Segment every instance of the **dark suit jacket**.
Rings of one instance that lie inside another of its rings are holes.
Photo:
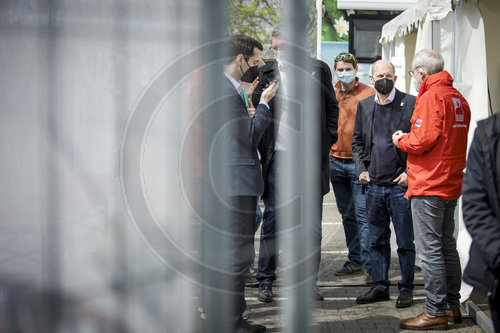
[[[263,194],[264,187],[257,150],[258,145],[271,119],[271,113],[265,105],[258,105],[253,119],[249,117],[244,101],[230,81],[224,76],[220,81],[223,85],[223,95],[210,107],[209,120],[216,122],[210,145],[209,161],[210,171],[209,169],[210,180],[217,195],[228,196],[259,196]]]
[[[467,156],[467,167],[463,181],[462,189],[463,217],[465,225],[472,238],[472,242],[469,252],[469,259],[463,275],[463,279],[486,295],[491,291],[494,297],[500,293],[499,285],[500,279],[500,231],[500,114],[497,113],[489,118],[479,121]]]
[[[357,175],[361,174],[362,172],[367,171],[370,164],[371,157],[372,131],[378,130],[373,125],[372,121],[375,105],[374,95],[358,102],[352,146],[353,158],[355,163]],[[392,121],[390,125],[392,133],[401,130],[406,133],[410,132],[411,126],[410,122],[414,109],[416,97],[402,92],[396,89],[395,99],[392,102]],[[394,146],[395,151],[399,157],[400,165],[402,169],[406,169],[406,164],[407,154]]]
[[[320,115],[320,136],[321,144],[319,153],[321,169],[318,173],[320,176],[320,183],[321,191],[323,195],[329,192],[329,153],[331,145],[337,141],[337,131],[339,110],[332,83],[332,75],[331,71],[326,63],[322,61],[311,58],[308,61],[307,72],[311,74],[310,79],[318,83],[318,95],[317,99]],[[273,115],[273,119],[263,137],[259,146],[265,184],[267,190],[267,177],[269,165],[274,155],[274,151],[281,113],[277,106],[281,103],[281,86],[276,96],[270,103],[270,108]],[[275,78],[279,76],[278,62],[273,60],[260,68],[259,75],[259,85],[252,96],[254,105],[259,101],[261,93],[270,82]],[[296,124],[299,128],[302,124]],[[311,110],[303,110],[306,112]]]

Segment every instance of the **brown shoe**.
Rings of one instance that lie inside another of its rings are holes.
[[[432,316],[427,314],[424,312],[414,318],[406,319],[401,321],[400,326],[401,329],[416,330],[444,330],[448,329],[447,316]]]
[[[446,311],[446,315],[449,320],[450,318],[452,322],[455,323],[461,323],[462,321],[462,317],[460,309],[456,309],[452,310],[447,309]]]

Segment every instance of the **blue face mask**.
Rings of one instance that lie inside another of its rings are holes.
[[[350,70],[349,71],[337,72],[337,76],[340,82],[347,85],[348,84],[350,84],[355,78],[354,71]]]

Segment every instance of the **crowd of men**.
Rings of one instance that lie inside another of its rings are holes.
[[[312,176],[317,182],[317,211],[311,221],[313,252],[309,257],[314,277],[304,285],[312,300],[323,301],[323,296],[316,284],[321,256],[321,233],[322,199],[332,185],[343,224],[348,251],[347,262],[334,273],[338,276],[365,274],[370,289],[355,300],[359,305],[389,300],[390,228],[391,221],[395,232],[401,277],[396,308],[412,307],[416,248],[422,265],[426,296],[424,312],[418,316],[401,321],[401,328],[422,330],[447,329],[448,321],[461,322],[460,299],[461,269],[455,241],[455,207],[461,194],[466,160],[467,140],[471,115],[467,101],[453,86],[453,79],[445,69],[443,57],[433,50],[423,50],[415,54],[410,73],[419,92],[416,98],[395,88],[397,78],[394,65],[385,59],[372,64],[369,77],[372,87],[361,83],[357,77],[358,63],[354,54],[343,52],[334,58],[334,73],[338,80],[333,87],[331,70],[324,61],[308,58],[304,71],[319,87],[314,110],[304,110],[318,114],[318,156]],[[244,294],[245,284],[254,257],[253,240],[260,221],[257,199],[262,196],[264,205],[256,279],[259,285],[258,299],[263,302],[273,302],[273,288],[279,256],[278,231],[281,221],[279,190],[283,165],[294,152],[293,131],[302,119],[289,100],[293,65],[282,55],[289,51],[279,30],[274,30],[271,39],[271,46],[276,58],[263,65],[260,59],[263,44],[247,36],[231,36],[228,41],[228,59],[224,66],[224,105],[218,109],[223,126],[213,129],[216,136],[211,153],[210,184],[215,192],[223,197],[229,225],[207,228],[206,234],[215,232],[225,234],[222,240],[216,237],[202,249],[210,253],[210,267],[226,262],[219,270],[220,275],[206,274],[204,300],[226,299],[228,305],[214,308],[213,302],[203,306],[206,331],[265,332],[265,326],[251,324],[244,318],[245,304]],[[473,237],[490,237],[487,247],[475,246],[486,260],[483,269],[491,273],[491,283],[481,289],[490,293],[492,283],[498,284],[499,220],[498,195],[490,201],[497,204],[488,218],[492,221],[476,233],[474,227],[484,222],[472,222],[489,202],[480,186],[489,186],[482,175],[475,175],[475,170],[494,170],[498,160],[490,157],[486,161],[490,167],[476,166],[477,160],[468,161],[475,168],[467,174],[464,191],[470,198],[468,206],[479,200],[483,206],[469,208],[464,202],[464,217]],[[473,145],[478,155],[482,148],[475,138]],[[489,130],[488,134],[498,140],[498,131]],[[466,272],[466,279],[474,280],[474,274]],[[498,306],[499,298],[495,296],[492,303]],[[486,251],[493,251],[493,255],[483,256]],[[478,212],[468,216],[466,210]],[[491,306],[494,317],[499,315]]]

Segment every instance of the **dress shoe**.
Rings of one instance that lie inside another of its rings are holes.
[[[249,324],[247,321],[243,321],[236,331],[238,333],[248,333],[246,332],[259,333],[264,332],[266,331],[266,327],[262,325],[253,324]]]
[[[314,285],[313,288],[313,299],[317,301],[323,301],[324,299],[324,297],[321,291],[317,286],[318,285]]]
[[[411,289],[405,289],[401,291],[399,296],[396,302],[396,307],[399,308],[403,308],[410,307],[413,303],[413,293]]]
[[[272,302],[273,298],[272,285],[270,284],[265,284],[261,283],[259,286],[259,288],[258,297],[259,301],[269,303],[267,302]]]
[[[462,321],[462,317],[460,309],[456,309],[452,310],[451,309],[447,309],[446,312],[446,317],[452,321],[454,323],[461,323]]]
[[[334,273],[335,276],[345,276],[359,274],[363,274],[362,266],[360,263],[359,265],[352,262],[346,262],[343,267],[336,271]]]
[[[359,304],[367,304],[382,301],[386,301],[390,300],[389,293],[388,291],[383,291],[374,286],[365,294],[357,297],[356,299],[356,303]]]
[[[424,312],[417,316],[417,317],[404,320],[401,321],[400,326],[401,329],[414,330],[444,330],[448,329],[447,316],[432,316],[427,314]]]

